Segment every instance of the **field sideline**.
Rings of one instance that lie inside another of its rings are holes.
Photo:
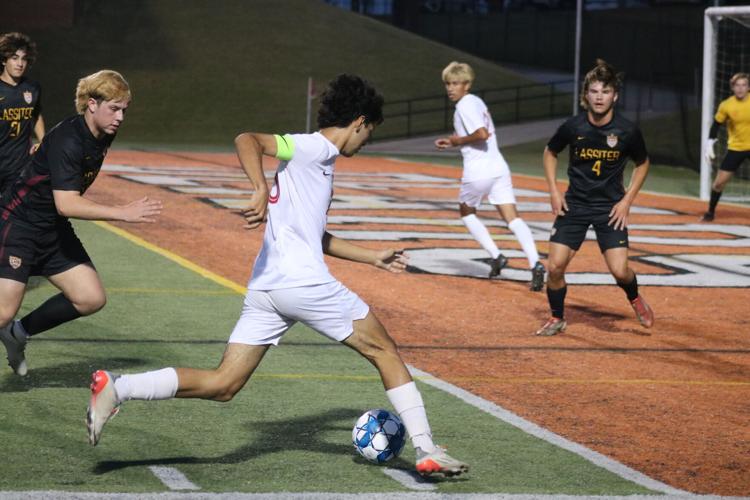
[[[393,334],[422,384],[436,432],[454,450],[466,449],[480,465],[466,482],[430,484],[442,495],[488,495],[493,498],[578,495],[615,497],[622,494],[683,493],[747,494],[747,485],[727,467],[713,482],[700,471],[687,481],[666,463],[657,468],[633,460],[626,438],[641,457],[658,456],[661,437],[652,430],[677,424],[680,398],[691,397],[686,419],[721,399],[728,423],[746,410],[748,342],[734,334],[731,312],[725,324],[701,334],[674,315],[681,298],[710,292],[732,311],[732,297],[744,291],[743,261],[747,260],[746,209],[728,206],[726,221],[709,229],[690,224],[699,203],[645,195],[633,231],[635,260],[661,323],[651,332],[641,332],[613,288],[606,287],[596,255],[582,252],[580,266],[572,271],[581,284],[570,303],[576,330],[544,344],[528,335],[544,305],[542,295],[524,291],[525,274],[515,244],[501,224],[493,228],[501,245],[515,260],[504,281],[493,283],[478,278],[486,264],[454,221],[455,169],[375,159],[341,161],[330,219],[333,232],[371,246],[406,245],[415,272],[400,277],[386,276],[354,264],[330,262],[334,274],[368,301]],[[215,364],[238,311],[238,303],[261,233],[237,233],[242,221],[233,211],[248,193],[232,155],[129,153],[112,151],[107,170],[91,193],[118,202],[143,194],[164,199],[167,208],[161,222],[151,226],[120,226],[141,249],[131,258],[120,237],[101,237],[102,226],[83,224],[87,247],[105,243],[93,258],[106,276],[111,301],[104,312],[36,340],[31,347],[31,375],[22,385],[3,374],[0,396],[3,408],[25,407],[21,414],[10,411],[9,419],[35,419],[47,398],[57,390],[32,371],[52,377],[58,370],[57,350],[80,361],[63,365],[67,377],[62,390],[82,395],[86,370],[111,360],[125,372],[170,363]],[[136,460],[136,448],[118,428],[143,432],[145,415],[155,413],[169,420],[178,406],[187,415],[222,421],[244,403],[235,401],[226,406],[182,401],[171,403],[125,407],[104,436],[129,452],[124,472],[145,466],[175,468],[202,488],[195,498],[223,498],[220,493],[243,499],[246,491],[283,499],[282,489],[257,491],[249,481],[234,489],[211,480],[205,487],[200,466],[215,462],[190,455],[237,444],[179,443],[174,428],[146,435],[167,436],[162,459]],[[337,450],[348,427],[346,414],[353,418],[368,406],[356,402],[365,383],[371,404],[385,404],[376,376],[352,354],[297,373],[277,371],[288,351],[328,352],[314,334],[296,327],[273,358],[265,361],[246,398],[252,409],[260,387],[305,385],[318,391],[333,383],[359,385],[335,417],[334,439],[323,438],[324,447]],[[507,422],[586,458],[600,472],[568,470],[569,452],[542,466],[563,484],[539,472],[518,482],[519,467],[529,472],[539,458],[526,457],[529,438],[508,442]],[[520,206],[537,237],[549,229],[549,216],[537,208],[537,179],[517,179]],[[409,490],[406,485],[383,490],[385,484],[399,484],[375,468],[335,459],[322,468],[346,472],[368,470],[364,492]],[[740,450],[730,456],[705,424],[714,453],[702,457],[706,468],[725,459],[742,467],[746,429],[724,427]],[[232,466],[218,474],[223,480],[259,465],[249,446],[228,455]],[[93,477],[84,473],[80,480],[100,493],[133,491],[128,480],[112,490],[104,479],[120,469],[95,470]],[[354,489],[321,489],[320,478],[303,491],[292,478],[293,498],[340,497]],[[465,302],[468,295],[494,296],[505,308],[502,320],[482,312],[483,301]],[[476,414],[487,430],[476,437],[446,425]],[[8,479],[0,482],[2,499],[44,488],[27,487],[17,494]],[[673,448],[665,451],[681,459],[691,454],[672,431]],[[706,247],[720,265],[714,268],[718,284],[703,267]],[[209,322],[210,336],[196,335],[201,314],[223,319]],[[498,431],[496,445],[466,445],[462,441],[489,436]],[[142,284],[134,273],[151,258],[157,262]],[[165,489],[152,479],[137,487],[137,495]],[[344,381],[331,367],[347,367],[350,360],[358,368]],[[108,352],[90,351],[91,336],[101,337]],[[601,424],[608,411],[619,414],[614,429]],[[30,292],[29,305],[50,291],[42,286]],[[653,447],[639,441],[639,415]],[[441,300],[441,315],[424,314],[436,300]],[[404,498],[430,498],[434,493],[404,493]],[[584,427],[569,427],[571,410]],[[698,301],[690,317],[712,304]],[[18,442],[8,429],[2,436],[11,445]],[[173,259],[182,272],[164,264],[162,257]],[[660,366],[630,368],[647,360]],[[474,401],[476,406],[456,402],[455,396]],[[128,313],[146,309],[145,320]],[[644,411],[668,418],[654,422]],[[622,478],[607,486],[611,471]],[[696,464],[690,461],[681,468],[695,472]],[[705,419],[683,430],[697,430]],[[155,321],[159,338],[150,338]],[[56,490],[77,490],[72,483]],[[187,454],[178,459],[166,450]],[[91,453],[75,444],[76,453]],[[143,251],[162,255],[145,258]],[[585,294],[594,287],[599,297]],[[251,419],[258,424],[270,415]]]

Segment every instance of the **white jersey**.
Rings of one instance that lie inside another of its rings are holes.
[[[494,124],[488,109],[483,100],[472,94],[467,94],[457,102],[454,114],[454,127],[456,135],[463,137],[470,135],[477,130],[483,127],[487,129],[489,136],[486,141],[478,141],[463,145],[460,150],[463,157],[463,168],[462,183],[471,182],[488,178],[492,178],[510,174],[508,165],[498,148]]]
[[[327,213],[332,197],[334,164],[339,152],[335,145],[317,131],[312,134],[299,134],[291,135],[294,145],[292,158],[279,164],[272,189],[269,194],[268,217],[262,248],[256,259],[248,287],[252,290],[271,290],[328,283],[335,280],[323,260],[322,241],[327,221]]]

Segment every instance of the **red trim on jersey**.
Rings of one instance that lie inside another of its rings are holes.
[[[4,256],[5,244],[7,237],[8,234],[12,226],[12,222],[4,228],[2,236],[2,241],[0,244],[0,260]]]
[[[274,179],[274,183],[269,193],[268,202],[274,204],[278,202],[280,197],[280,193],[278,177],[278,171],[275,175]],[[277,193],[273,194],[273,189],[276,188],[276,192]]]
[[[20,189],[18,191],[10,203],[3,208],[2,217],[3,220],[7,220],[13,210],[23,202],[23,198],[27,195],[33,186],[46,179],[49,178],[49,175],[38,175],[27,180],[24,186]]]

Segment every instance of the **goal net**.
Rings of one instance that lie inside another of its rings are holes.
[[[729,83],[731,76],[740,72],[750,73],[750,5],[736,7],[715,7],[706,9],[704,17],[704,50],[702,104],[700,197],[704,200],[709,199],[712,181],[726,152],[726,127],[722,125],[715,147],[716,159],[709,163],[705,157],[706,143],[716,110],[721,101],[732,95]],[[722,201],[750,203],[750,161],[745,161],[725,188]]]

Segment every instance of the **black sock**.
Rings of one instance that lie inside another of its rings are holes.
[[[713,190],[711,192],[708,210],[708,212],[713,214],[718,203],[720,198],[721,198],[722,192]]]
[[[637,298],[638,294],[638,288],[637,277],[634,272],[633,280],[629,283],[622,283],[618,281],[617,283],[620,288],[624,290],[626,294],[629,301],[631,302]]]
[[[73,304],[61,293],[50,298],[40,306],[21,319],[21,323],[29,336],[32,336],[55,327],[61,324],[75,319],[81,316]]]
[[[550,289],[548,285],[547,290],[547,296],[551,311],[551,315],[556,318],[560,319],[564,319],[564,303],[567,290],[567,285],[559,289]]]

